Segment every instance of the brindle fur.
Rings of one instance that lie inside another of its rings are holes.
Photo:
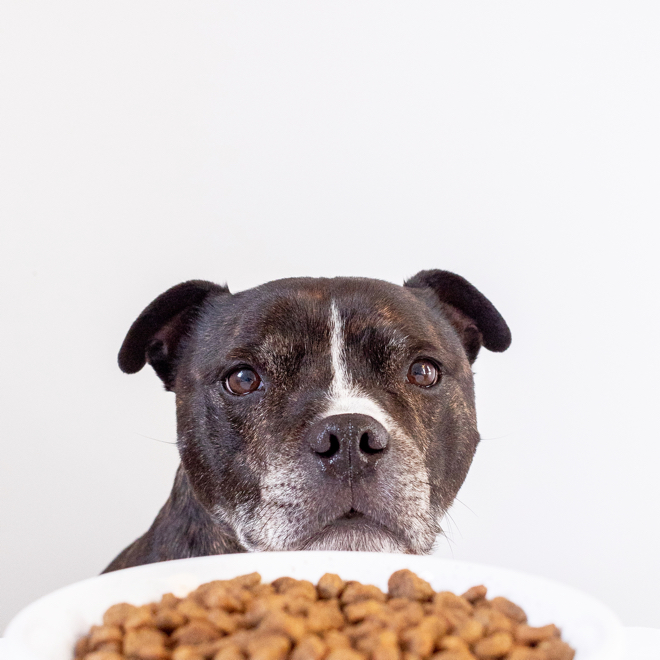
[[[176,397],[178,441],[181,462],[171,495],[147,533],[124,550],[105,571],[169,559],[252,550],[341,549],[428,553],[441,530],[440,523],[465,478],[478,443],[471,366],[482,344],[491,350],[504,351],[511,341],[507,325],[489,301],[464,279],[445,271],[422,271],[402,287],[377,280],[357,278],[298,278],[276,281],[233,295],[224,287],[201,281],[185,282],[159,296],[132,325],[120,353],[120,367],[131,374],[149,362]],[[310,428],[323,417],[333,376],[329,316],[333,300],[342,320],[346,366],[359,392],[378,404],[393,422],[388,448],[369,471],[356,478],[354,466],[329,478],[308,443]],[[419,356],[435,359],[442,367],[442,378],[438,386],[424,390],[406,382],[408,366]],[[264,388],[239,398],[227,392],[222,382],[239,365],[250,365],[262,376]],[[354,523],[346,514],[358,511],[363,517]]]

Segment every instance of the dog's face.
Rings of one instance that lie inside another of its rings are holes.
[[[307,549],[374,550],[420,553],[429,552],[440,529],[440,521],[465,478],[479,440],[475,415],[471,364],[482,343],[498,351],[508,347],[508,328],[489,302],[460,277],[439,271],[426,271],[402,287],[375,280],[352,278],[279,280],[235,295],[210,283],[186,283],[163,294],[137,319],[122,348],[124,371],[135,371],[148,360],[177,398],[178,440],[182,462],[197,498],[218,523],[230,527],[247,550],[300,550]],[[453,300],[449,304],[428,280],[439,273],[452,278],[453,294],[461,287],[474,298],[468,314]],[[493,332],[493,318],[502,324]]]

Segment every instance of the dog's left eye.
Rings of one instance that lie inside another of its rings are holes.
[[[257,373],[253,370],[247,367],[241,367],[230,374],[225,380],[225,384],[228,391],[235,395],[244,395],[249,394],[259,389],[262,381]]]

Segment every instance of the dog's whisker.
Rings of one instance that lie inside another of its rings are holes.
[[[164,444],[173,445],[177,445],[177,441],[173,442],[163,440],[142,434],[141,433],[133,432],[133,434],[139,436],[143,438],[148,439]]]

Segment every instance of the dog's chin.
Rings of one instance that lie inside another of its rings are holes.
[[[298,544],[297,550],[316,550],[388,552],[393,553],[407,553],[412,552],[405,542],[384,526],[362,515],[348,518],[343,517],[329,523],[309,537]]]

